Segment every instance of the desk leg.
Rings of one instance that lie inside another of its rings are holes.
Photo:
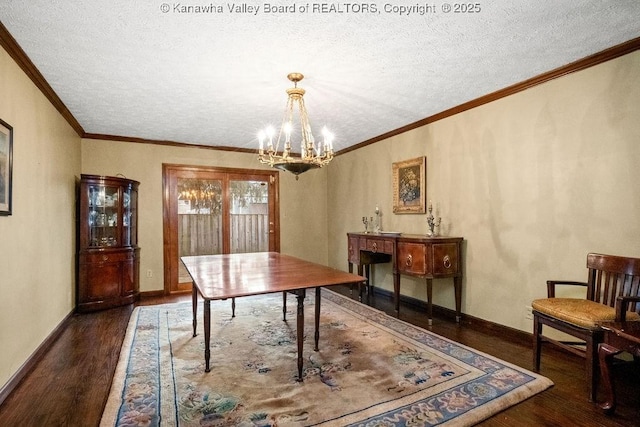
[[[298,304],[297,305],[297,341],[298,353],[297,357],[298,377],[297,381],[302,383],[303,357],[304,326],[304,306],[305,290],[303,289],[297,291],[296,295]]]
[[[616,400],[612,374],[612,363],[613,357],[622,352],[614,347],[605,343],[601,343],[598,350],[598,354],[600,365],[601,374],[603,382],[603,387],[606,398],[605,402],[599,405],[607,414],[613,414],[616,406]]]
[[[371,278],[371,264],[365,264],[364,266],[364,270],[366,281],[366,287],[367,297],[370,297],[372,289]]]
[[[433,311],[432,294],[432,290],[433,280],[431,279],[426,279],[427,291],[427,306],[428,322],[428,326],[432,326]]]
[[[461,318],[461,304],[462,282],[462,278],[459,276],[453,278],[454,282],[455,301],[456,311],[456,322],[460,324]]]
[[[399,313],[400,293],[400,275],[399,273],[394,271],[393,275],[394,289],[394,307],[396,315],[396,317],[399,317]]]
[[[320,317],[321,297],[321,287],[316,287],[315,304],[315,332],[314,336],[315,340],[315,344],[314,351],[319,351],[319,321]]]
[[[210,372],[210,333],[211,321],[210,304],[210,300],[206,299],[204,301],[204,324],[205,346],[205,372]]]
[[[358,297],[360,302],[362,302],[362,283],[358,283]],[[362,264],[358,264],[357,270],[357,274],[360,276],[363,276],[363,266]],[[369,285],[368,284],[368,280],[366,283],[365,281],[365,286]]]
[[[193,283],[192,286],[192,310],[193,316],[192,320],[193,330],[193,337],[197,336],[196,330],[197,326],[197,308],[198,292],[195,283]]]

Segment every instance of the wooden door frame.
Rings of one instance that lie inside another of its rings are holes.
[[[199,173],[216,174],[225,174],[225,181],[239,179],[267,181],[273,194],[273,209],[270,208],[269,229],[269,247],[276,252],[280,252],[280,232],[279,193],[279,171],[271,170],[230,168],[221,167],[175,164],[162,164],[163,192],[163,256],[164,290],[165,295],[171,294],[171,280],[173,276],[171,269],[171,262],[175,251],[171,244],[171,223],[172,219],[171,204],[173,194],[171,190],[171,177],[178,173],[191,173],[195,175]],[[223,244],[223,252],[229,252],[227,230]],[[225,194],[225,200],[229,200],[229,194]],[[228,212],[222,214],[228,216]]]

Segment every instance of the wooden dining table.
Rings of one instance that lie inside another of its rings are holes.
[[[189,256],[180,257],[191,278],[192,282],[193,335],[197,336],[197,316],[198,294],[204,299],[204,310],[205,372],[210,372],[211,301],[280,292],[294,294],[297,299],[297,357],[298,381],[302,381],[304,328],[304,301],[307,289],[315,288],[315,343],[314,350],[318,352],[319,334],[320,300],[321,287],[345,284],[360,284],[366,282],[364,277],[275,252]],[[286,317],[286,304],[282,310]]]

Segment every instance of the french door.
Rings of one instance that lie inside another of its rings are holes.
[[[191,280],[180,260],[181,256],[279,251],[278,175],[276,171],[251,170],[163,164],[164,215],[163,219],[164,241],[164,293],[191,291]]]

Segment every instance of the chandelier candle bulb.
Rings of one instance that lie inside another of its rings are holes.
[[[269,138],[268,148],[269,152],[272,152],[274,150],[273,147],[273,141],[274,131],[273,127],[269,126],[266,130],[267,137]]]
[[[284,129],[286,138],[286,141],[285,139],[286,144],[290,144],[290,140],[292,128],[292,126],[290,122],[289,122],[284,125]]]

